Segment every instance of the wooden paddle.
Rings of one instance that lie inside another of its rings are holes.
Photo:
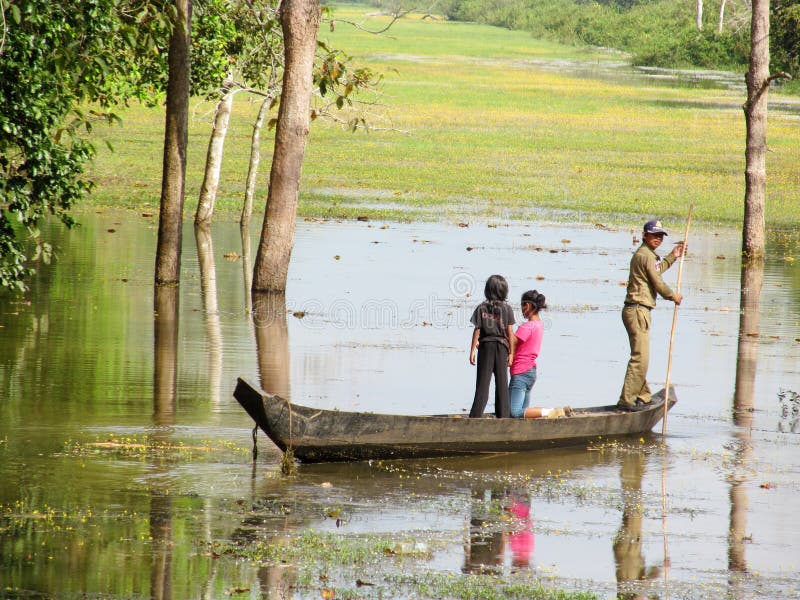
[[[667,370],[666,374],[665,389],[664,414],[662,424],[662,436],[666,436],[667,417],[670,395],[670,380],[674,342],[679,304],[675,304],[671,329],[669,346]],[[683,241],[684,245],[684,251],[680,258],[678,273],[676,284],[676,292],[680,293],[683,267],[686,251],[691,220],[694,205],[690,205]]]

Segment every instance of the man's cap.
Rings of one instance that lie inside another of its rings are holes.
[[[645,223],[643,229],[644,233],[657,234],[661,234],[668,235],[667,231],[663,228],[661,222],[658,220],[654,219]]]

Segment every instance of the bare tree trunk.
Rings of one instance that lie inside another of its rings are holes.
[[[696,26],[698,31],[702,31],[703,27],[703,0],[697,0],[696,5],[697,8],[696,13]]]
[[[175,0],[176,15],[170,40],[168,60],[168,76],[161,194],[158,236],[155,269],[155,285],[179,283],[180,278],[182,219],[185,185],[186,153],[188,141],[188,111],[190,72],[190,55],[192,0]]]
[[[212,131],[208,146],[204,177],[200,192],[198,205],[195,217],[195,225],[200,226],[209,226],[212,218],[219,182],[224,147],[230,116],[232,109],[234,92],[228,88],[227,81],[223,88],[223,94],[216,106]]]
[[[719,15],[718,30],[718,34],[722,34],[724,25],[724,17],[727,0],[721,0]]]
[[[284,39],[285,60],[282,93],[278,117],[267,203],[260,241],[254,265],[253,291],[285,292],[294,235],[300,178],[310,119],[309,110],[312,91],[312,71],[321,11],[319,0],[286,0],[281,2],[279,13]]]
[[[251,140],[251,148],[243,208],[241,213],[240,226],[243,232],[248,230],[253,207],[255,189],[260,158],[260,134],[265,117],[273,100],[273,97],[267,97],[263,101],[260,107],[253,129]]]
[[[770,82],[769,71],[770,56],[769,41],[769,0],[753,0],[751,28],[751,51],[748,71],[746,78],[748,98],[743,107],[746,121],[746,181],[742,251],[748,258],[763,256],[765,247],[765,219],[764,214],[766,198],[766,161],[767,99]]]

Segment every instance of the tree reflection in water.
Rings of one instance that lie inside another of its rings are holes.
[[[179,290],[178,286],[156,286],[154,300],[154,403],[153,422],[155,428],[153,436],[155,444],[168,442],[175,420],[176,408]],[[172,596],[171,576],[172,550],[172,502],[167,485],[162,477],[150,477],[150,506],[149,533],[151,540],[151,560],[150,597],[159,600],[170,600]],[[169,468],[160,463],[152,468],[156,472],[163,472]]]
[[[255,331],[257,354],[261,388],[269,393],[278,395],[287,400],[291,400],[290,389],[290,365],[289,340],[286,313],[286,299],[284,294],[274,293],[253,293],[253,323]]]
[[[757,368],[758,352],[760,299],[763,282],[763,260],[751,260],[743,263],[741,275],[739,332],[738,339],[735,389],[733,403],[733,421],[737,428],[734,432],[735,452],[734,467],[729,479],[731,485],[729,493],[730,503],[728,558],[728,567],[731,574],[729,581],[734,598],[742,597],[741,585],[742,579],[736,575],[747,571],[745,551],[748,504],[746,485],[752,475],[750,464],[753,452],[751,434],[753,422],[755,379]]]
[[[208,372],[210,395],[213,405],[218,405],[220,401],[220,396],[223,356],[223,343],[218,303],[217,282],[213,243],[210,231],[207,227],[195,226],[195,233],[200,273],[202,305],[206,327],[206,341],[208,353]]]
[[[154,297],[154,425],[159,426],[163,425],[170,426],[174,423],[177,376],[178,327],[179,315],[179,288],[175,286],[156,286]]]

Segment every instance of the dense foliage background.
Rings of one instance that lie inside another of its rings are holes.
[[[722,12],[723,0],[704,0],[703,5],[703,27],[699,31],[696,25],[697,0],[444,0],[431,5],[430,10],[453,20],[470,21],[530,32],[536,37],[571,44],[585,44],[616,49],[630,53],[633,64],[670,68],[696,67],[738,70],[748,64],[750,45],[750,0],[725,0]],[[772,63],[776,70],[783,70],[796,74],[800,65],[800,0],[773,0],[771,21]],[[398,0],[375,0],[375,4],[387,10],[399,10]]]

